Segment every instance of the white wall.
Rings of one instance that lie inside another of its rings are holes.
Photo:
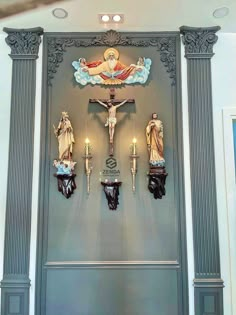
[[[35,111],[35,124],[34,147],[34,156],[33,171],[32,194],[32,207],[31,230],[31,240],[30,259],[30,263],[29,278],[31,279],[30,296],[30,315],[34,315],[35,293],[35,282],[36,260],[37,234],[38,205],[38,200],[39,178],[39,166],[40,138],[41,116],[41,91],[42,83],[41,85],[42,77],[42,43],[39,50],[39,58],[37,59],[36,76],[36,88]]]
[[[185,193],[186,222],[187,249],[188,257],[188,280],[189,302],[189,315],[194,315],[194,289],[193,285],[194,273],[194,263],[193,240],[193,235],[192,214],[191,191],[190,168],[189,135],[189,127],[188,104],[187,81],[187,61],[184,55],[184,46],[181,42],[181,66],[182,88],[182,109],[183,131],[183,135],[184,157],[184,171]]]
[[[235,75],[236,63],[236,34],[226,34],[218,33],[219,38],[217,43],[214,48],[215,55],[212,60],[213,103],[214,128],[215,144],[217,193],[218,209],[219,233],[222,277],[225,283],[224,296],[224,300],[225,314],[236,315],[236,272],[236,248],[235,244],[236,240],[236,235],[232,230],[236,230],[236,204],[229,204],[228,195],[226,188],[226,171],[234,176],[234,165],[225,164],[225,157],[234,155],[233,146],[228,145],[225,151],[224,146],[223,113],[223,109],[236,107],[236,79]],[[230,136],[231,135],[226,135],[226,139]],[[236,193],[234,190],[234,196]]]

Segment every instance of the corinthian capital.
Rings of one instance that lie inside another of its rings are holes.
[[[39,56],[38,55],[39,46],[41,42],[40,34],[41,36],[43,33],[43,29],[39,27],[35,28],[27,29],[17,29],[5,28],[3,29],[8,35],[6,39],[6,43],[10,46],[11,50],[11,55],[15,55],[22,56],[30,55],[35,57]]]
[[[185,26],[181,26],[183,27],[180,27],[180,32],[183,36],[182,37],[183,43],[185,46],[185,54],[186,58],[210,58],[214,55],[213,50],[213,46],[217,41],[218,38],[215,33],[221,28],[218,26],[203,28],[198,28]]]

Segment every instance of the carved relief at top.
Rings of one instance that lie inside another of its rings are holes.
[[[94,44],[97,45],[99,44],[104,45],[110,46],[121,45],[128,45],[130,40],[125,36],[121,36],[121,34],[113,30],[110,30],[105,33],[99,36],[94,40]]]
[[[69,37],[71,38],[65,37],[58,38],[54,37],[50,37],[47,39],[48,51],[48,84],[51,85],[52,84],[52,80],[56,72],[59,65],[63,60],[63,55],[67,48],[72,46],[77,47],[104,46],[110,46],[110,47],[119,45],[122,46],[126,46],[147,47],[151,46],[156,47],[160,54],[160,58],[164,65],[171,79],[171,85],[175,85],[176,81],[176,37],[166,35],[166,37],[158,35],[151,37],[143,35],[141,35],[142,39],[141,39],[136,36],[135,37],[123,35],[113,30],[110,30],[100,35],[96,35],[95,37],[85,38],[82,35],[81,38]]]
[[[43,33],[43,29],[39,27],[38,28],[30,29],[13,29],[5,28],[3,29],[8,35],[6,39],[6,43],[10,46],[11,50],[11,54],[16,55],[38,55],[39,46],[41,42],[41,38],[40,37]]]
[[[183,35],[182,39],[185,46],[185,49],[186,57],[196,54],[197,55],[208,55],[209,53],[210,58],[213,54],[213,47],[216,42],[217,42],[218,38],[215,33],[220,29],[220,27],[198,28],[188,27],[184,26],[180,28],[181,34]]]

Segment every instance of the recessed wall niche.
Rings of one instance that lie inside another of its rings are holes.
[[[103,33],[46,33],[44,40],[44,75],[42,131],[42,147],[40,209],[39,233],[45,232],[41,242],[42,250],[39,254],[38,272],[40,276],[37,285],[39,291],[48,293],[39,295],[37,315],[64,315],[65,312],[74,315],[80,310],[82,314],[154,314],[159,310],[160,314],[183,315],[187,304],[186,278],[185,231],[183,196],[183,183],[181,123],[179,40],[179,33],[118,33],[114,31]],[[134,99],[134,103],[127,103],[118,109],[114,146],[114,156],[118,163],[120,172],[118,180],[123,183],[119,188],[119,203],[117,211],[109,211],[101,183],[104,179],[101,174],[106,160],[109,156],[108,131],[105,126],[107,111],[97,103],[91,103],[88,99],[105,99],[109,97],[110,86],[92,85],[80,86],[74,79],[72,61],[84,56],[88,62],[103,59],[103,53],[109,47],[115,47],[120,53],[119,60],[127,66],[137,61],[141,55],[152,59],[152,65],[148,79],[145,84],[120,85],[115,87],[116,99]],[[77,188],[68,200],[58,193],[55,183],[53,161],[57,155],[58,145],[52,127],[64,110],[69,113],[73,127],[75,142],[73,149],[73,160],[77,162],[75,179]],[[164,125],[164,151],[168,176],[166,182],[166,194],[164,198],[155,200],[148,190],[148,180],[147,173],[149,169],[145,128],[153,112],[157,112]],[[84,173],[84,140],[89,138],[93,154],[93,168],[90,180],[90,193],[87,195],[86,177]],[[130,146],[134,137],[137,139],[138,160],[135,193],[132,189],[132,177],[130,173]],[[60,303],[64,308],[57,308]]]

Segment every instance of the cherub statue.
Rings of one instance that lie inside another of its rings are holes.
[[[55,159],[53,163],[53,167],[54,165],[57,169],[57,173],[55,174],[60,175],[71,175],[73,173],[75,164],[76,164],[76,162],[70,161],[59,161]]]

